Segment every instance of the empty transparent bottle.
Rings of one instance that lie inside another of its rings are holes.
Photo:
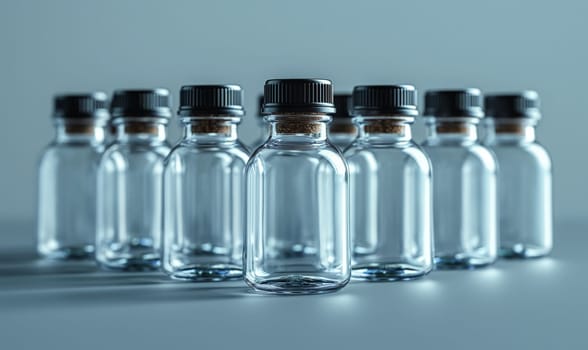
[[[351,94],[334,94],[334,101],[336,112],[333,116],[332,122],[329,125],[329,132],[328,137],[330,142],[333,144],[342,152],[353,142],[357,135],[357,128],[353,122],[350,114],[351,102]]]
[[[96,177],[98,162],[104,147],[105,126],[108,120],[107,97],[103,92],[87,94],[57,96],[54,101],[54,121],[56,129],[56,137],[44,152],[39,165],[38,182],[38,251],[44,258],[73,259],[92,258],[94,254],[96,211]]]
[[[485,142],[494,152],[497,158],[499,167],[499,208],[500,254],[507,257],[516,257],[527,258],[547,255],[552,249],[552,226],[551,161],[547,152],[535,139],[535,127],[540,117],[538,94],[532,90],[516,94],[490,95],[486,97],[486,104]]]
[[[171,115],[169,91],[162,89],[154,90],[120,90],[115,92],[111,106],[112,124],[117,128],[115,140],[108,146],[101,159],[98,175],[97,240],[97,260],[100,265],[109,268],[131,270],[142,270],[157,269],[160,265],[160,244],[162,227],[163,179],[164,160],[170,150],[166,140],[166,125]]]
[[[434,241],[435,263],[438,268],[467,268],[480,267],[493,263],[497,256],[497,198],[496,180],[497,166],[494,156],[490,150],[479,143],[477,135],[477,124],[483,116],[481,92],[477,89],[445,90],[427,92],[425,98],[425,120],[428,130],[428,134],[423,146],[431,161],[433,174]]]
[[[267,142],[252,155],[246,168],[247,188],[247,230],[245,256],[245,281],[256,290],[278,293],[316,293],[336,290],[346,286],[350,277],[350,252],[348,232],[348,176],[346,164],[340,153],[327,140],[327,124],[331,119],[328,114],[334,112],[332,86],[330,81],[315,79],[268,80],[265,85],[264,111],[271,126],[271,134]]]
[[[352,276],[358,278],[372,280],[400,280],[420,277],[430,272],[433,266],[432,231],[431,169],[427,155],[412,141],[411,126],[417,113],[417,93],[415,88],[409,85],[387,86],[356,86],[353,93],[353,107],[354,121],[359,127],[359,136],[344,153],[350,172],[350,226],[352,245]]]
[[[234,85],[210,85],[206,86],[186,86],[181,89],[179,116],[184,129],[183,137],[172,150],[166,161],[164,176],[164,225],[163,268],[172,278],[195,280],[220,280],[242,277],[242,257],[245,228],[245,180],[244,171],[248,158],[248,152],[237,138],[237,125],[244,114],[241,87]]]
[[[258,130],[260,130],[260,134],[258,138],[250,145],[252,151],[255,150],[266,142],[269,136],[269,125],[264,119],[262,112],[263,104],[263,95],[259,96],[257,101],[258,103],[257,118],[256,118],[258,125]]]

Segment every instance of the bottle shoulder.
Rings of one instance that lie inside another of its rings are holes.
[[[303,166],[308,163],[315,164],[329,164],[334,168],[342,172],[346,172],[346,163],[341,152],[337,150],[334,146],[329,143],[325,142],[321,144],[307,145],[299,145],[299,147],[277,147],[265,144],[258,148],[251,156],[248,162],[248,167],[270,164],[274,163],[289,164],[289,166]]]
[[[551,168],[551,158],[547,149],[537,142],[531,142],[533,143],[528,143],[516,145],[493,144],[489,146],[493,151],[499,163],[510,162],[515,162],[519,164],[534,164],[546,169]]]
[[[355,143],[345,150],[344,157],[350,166],[360,166],[363,164],[398,164],[405,165],[413,164],[425,172],[430,172],[430,161],[428,155],[419,145],[411,141],[396,145],[389,145],[385,147],[381,145],[374,147],[368,144]]]
[[[476,141],[462,144],[444,145],[437,145],[424,142],[422,146],[424,150],[429,156],[431,163],[434,167],[444,164],[447,165],[460,166],[464,164],[468,164],[472,166],[478,165],[492,172],[497,172],[497,162],[495,154],[491,148]]]
[[[227,144],[210,144],[200,145],[192,143],[179,142],[171,149],[167,157],[167,161],[172,161],[186,159],[197,161],[199,159],[212,159],[216,158],[220,160],[228,160],[238,161],[245,164],[249,158],[249,150],[239,142]]]
[[[114,142],[109,144],[103,154],[103,158],[106,158],[114,156],[120,156],[146,154],[153,154],[158,156],[164,158],[169,154],[171,147],[167,142],[149,143],[122,143]]]

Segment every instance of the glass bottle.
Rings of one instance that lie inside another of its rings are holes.
[[[163,88],[152,90],[120,90],[115,92],[111,105],[112,123],[116,128],[116,138],[108,147],[101,159],[98,174],[98,184],[97,261],[103,267],[126,270],[146,270],[157,269],[160,265],[160,244],[162,227],[163,177],[164,160],[170,150],[166,139],[166,126],[171,115],[169,92]]]
[[[552,249],[552,195],[551,162],[548,152],[535,140],[535,128],[541,116],[539,109],[539,95],[533,91],[525,91],[517,94],[490,95],[486,97],[485,144],[493,150],[497,158],[499,166],[499,188],[500,218],[499,222],[500,240],[500,255],[507,257],[531,258],[547,255]]]
[[[254,151],[266,142],[269,136],[269,127],[268,123],[264,119],[262,112],[263,104],[263,95],[258,97],[258,103],[257,118],[256,118],[258,125],[258,129],[262,132],[259,136],[250,146],[252,151]]]
[[[353,89],[353,121],[358,125],[359,136],[344,153],[349,168],[350,178],[350,227],[352,242],[352,277],[370,280],[401,280],[422,277],[431,271],[433,266],[431,169],[428,157],[412,139],[411,126],[417,114],[417,90],[411,85],[391,85],[387,86],[358,86]]]
[[[244,171],[248,158],[248,151],[237,138],[237,125],[244,114],[242,103],[242,88],[236,85],[203,85],[199,86],[185,86],[181,88],[179,115],[184,130],[183,137],[170,153],[166,161],[164,173],[164,224],[163,267],[165,272],[174,278],[200,281],[242,278],[242,257],[245,228],[245,182]]]
[[[333,116],[333,120],[329,125],[329,132],[328,137],[330,142],[333,144],[342,152],[353,142],[357,135],[357,127],[353,124],[352,117],[350,114],[351,102],[351,94],[334,94],[334,101],[336,112]]]
[[[66,259],[74,259],[93,258],[94,254],[96,205],[96,177],[98,161],[104,147],[105,126],[109,117],[107,106],[107,94],[100,92],[86,94],[57,96],[54,101],[54,122],[56,129],[55,139],[44,151],[39,165],[38,180],[38,236],[37,249],[40,255],[47,258]]]
[[[350,278],[350,252],[348,232],[348,176],[346,164],[339,151],[327,141],[327,124],[331,118],[329,114],[334,112],[332,85],[330,81],[317,79],[277,79],[266,81],[263,109],[266,119],[271,125],[271,132],[268,141],[252,155],[246,167],[247,191],[247,230],[244,263],[246,282],[256,290],[268,292],[289,294],[298,293],[317,293],[337,290],[345,286]]]
[[[423,147],[430,158],[433,172],[434,239],[435,263],[437,268],[472,268],[485,266],[493,263],[497,256],[497,198],[496,180],[497,166],[493,153],[478,141],[477,124],[483,116],[481,92],[477,89],[443,90],[427,92],[425,98],[425,120],[428,132]]]

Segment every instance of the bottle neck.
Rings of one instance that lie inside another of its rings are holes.
[[[427,141],[432,142],[456,141],[459,142],[475,142],[478,138],[477,125],[480,119],[471,117],[439,118],[433,117],[429,117],[424,120],[427,126]]]
[[[103,121],[90,120],[86,121],[81,121],[75,120],[75,121],[59,119],[55,122],[56,128],[56,142],[61,143],[67,143],[71,142],[78,143],[102,143],[105,138],[105,122]]]
[[[538,120],[533,119],[499,119],[487,118],[484,124],[485,126],[485,141],[488,143],[530,143],[534,142],[536,138],[535,133],[535,128]]]
[[[331,119],[330,115],[322,114],[285,114],[281,115],[269,115],[266,120],[270,123],[270,141],[289,142],[325,142],[327,139],[327,124]]]
[[[114,121],[113,125],[116,127],[116,131],[115,142],[164,142],[166,139],[166,129],[167,119],[159,118],[121,118]]]
[[[238,140],[237,125],[240,121],[240,117],[190,117],[181,119],[183,126],[183,139],[193,142],[202,143],[216,143],[233,142]]]
[[[353,119],[354,123],[358,126],[358,141],[362,142],[381,143],[392,143],[407,142],[412,139],[412,134],[411,125],[414,121],[414,117],[394,116],[371,116],[367,117],[359,116]]]
[[[358,130],[354,123],[352,118],[333,118],[332,122],[329,125],[329,134],[344,135],[354,136],[357,134]]]

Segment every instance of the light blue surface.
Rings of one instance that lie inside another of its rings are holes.
[[[162,274],[134,274],[95,271],[92,264],[50,265],[25,259],[32,250],[32,242],[23,238],[33,227],[29,224],[2,224],[0,228],[5,238],[11,237],[10,251],[0,250],[0,348],[5,349],[170,349],[313,349],[321,347],[328,349],[583,349],[588,348],[585,331],[588,318],[585,248],[588,244],[588,224],[584,222],[556,223],[556,245],[552,256],[541,260],[523,261],[501,261],[489,268],[471,271],[436,271],[421,280],[389,283],[352,282],[349,286],[334,294],[306,296],[263,296],[250,293],[243,282],[197,284],[171,281]]]

